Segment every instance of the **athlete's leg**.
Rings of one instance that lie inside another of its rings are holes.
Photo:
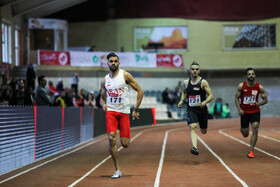
[[[252,125],[252,135],[250,141],[250,151],[254,151],[254,148],[256,144],[258,137],[259,122],[253,122]]]
[[[198,118],[201,133],[204,134],[208,133],[207,132],[208,124],[208,110],[204,110],[199,116],[199,120]]]
[[[111,154],[114,165],[116,170],[120,170],[119,169],[118,152],[116,144],[116,138],[118,123],[117,117],[119,114],[115,112],[107,111],[106,114],[106,129],[109,141],[109,153]]]
[[[121,114],[120,118],[119,119],[119,125],[120,135],[121,143],[123,147],[123,148],[127,148],[129,146],[130,140],[130,127],[129,114]]]
[[[241,116],[241,128],[240,130],[243,136],[244,137],[248,137],[249,133],[249,119],[250,115],[246,114],[245,114]]]
[[[197,131],[196,133],[197,129],[197,123],[192,123],[189,125],[190,129],[190,139],[192,144],[192,148],[193,147],[197,148]]]
[[[109,134],[108,132],[109,144],[109,151],[112,157],[115,167],[116,170],[119,170],[118,152],[118,150],[116,144],[116,133],[114,132],[110,132]]]
[[[244,137],[248,137],[249,133],[249,128],[241,128],[240,130],[243,136]]]

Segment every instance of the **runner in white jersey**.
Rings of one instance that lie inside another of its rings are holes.
[[[120,69],[119,68],[119,73],[113,78],[110,77],[110,74],[106,75],[105,78],[105,87],[107,91],[107,100],[106,98],[107,111],[113,111],[123,113],[130,113],[129,94],[130,90],[130,86],[127,84],[126,83],[124,79],[124,70]]]
[[[109,151],[112,157],[115,167],[116,171],[112,177],[114,179],[122,177],[122,173],[120,170],[118,158],[118,153],[116,144],[116,140],[117,128],[119,127],[121,143],[124,148],[127,148],[130,142],[130,126],[129,115],[130,111],[129,96],[130,87],[137,92],[137,100],[132,115],[133,120],[135,119],[139,119],[139,107],[141,103],[143,96],[143,92],[141,88],[135,80],[131,74],[119,68],[119,57],[114,53],[109,53],[107,56],[108,61],[107,63],[110,70],[109,74],[105,76],[101,83],[101,96],[100,101],[104,111],[106,111],[106,130],[108,135],[109,141]]]

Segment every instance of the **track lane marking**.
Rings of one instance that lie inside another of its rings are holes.
[[[260,136],[266,139],[267,139],[280,143],[280,140],[270,137],[269,137],[265,135],[258,135]]]
[[[70,154],[86,147],[90,145],[98,142],[106,138],[106,136],[103,137],[97,140],[92,141],[94,142],[87,143],[84,145],[83,146],[79,145],[76,146],[81,146],[81,147],[75,149],[71,151],[54,158],[50,160],[44,162],[38,165],[23,171],[19,173],[8,178],[1,181],[0,180],[0,184],[1,184],[17,177],[28,172],[38,168],[44,165],[61,158]],[[72,148],[74,147],[70,148],[68,149],[74,149]],[[29,164],[35,164],[33,163],[35,162],[31,163]],[[69,151],[67,150],[66,150],[64,151]],[[47,159],[45,158],[44,158],[42,159]],[[19,168],[18,168],[16,169],[21,169]],[[38,159],[37,161],[39,161]],[[23,167],[25,167],[24,165]],[[10,172],[12,172],[11,170]],[[5,174],[7,174],[6,172]]]
[[[111,155],[110,155],[104,159],[94,167],[88,172],[77,180],[68,186],[68,187],[72,187],[79,183],[80,182],[84,179],[99,167],[109,159],[111,158]],[[144,132],[153,130],[157,130],[155,129],[145,129],[147,130],[143,130],[138,133],[132,138],[131,138],[130,142],[131,142],[139,136]],[[122,146],[118,148],[118,151],[122,150],[123,148]]]
[[[248,185],[240,178],[228,167],[225,163],[211,148],[198,136],[197,135],[198,140],[214,155],[219,161],[228,171],[232,176],[233,174],[233,177],[241,183],[243,187],[248,187]]]
[[[63,154],[50,160],[44,162],[31,168],[30,168],[19,173],[3,180],[1,182],[0,180],[0,184],[4,183],[8,181],[31,171],[40,167],[51,162],[61,158],[70,154],[86,147],[93,144],[98,142],[108,137],[106,136],[104,136],[97,140],[92,139],[87,142],[82,143],[70,148],[66,149],[61,152],[56,153],[53,155],[51,155],[31,163],[15,169],[2,174],[0,176],[2,176],[14,171],[22,168],[32,164],[35,164],[41,160],[48,159],[48,157],[51,157],[57,154],[60,154],[64,152],[66,152],[68,153]],[[147,126],[142,126],[144,127],[133,127],[132,130],[136,129],[147,128]],[[170,126],[170,124],[166,123],[167,124],[162,124],[161,126],[165,126],[166,127]],[[157,129],[160,126],[156,126],[152,127]],[[72,151],[68,152],[70,149],[74,149]],[[75,147],[80,147],[76,149],[75,148],[74,150]],[[145,129],[148,130],[153,130],[151,129]]]
[[[228,129],[220,129],[218,132],[223,135],[232,139],[236,141],[249,147],[250,147],[250,144],[246,143],[245,142],[234,137],[222,131],[226,130]],[[265,154],[274,158],[278,160],[280,160],[280,158],[265,151],[259,148],[255,147],[253,148]]]
[[[176,130],[183,129],[182,127],[180,128],[178,128],[165,131],[165,135],[164,140],[162,146],[161,156],[158,169],[154,185],[154,187],[158,187],[160,182],[160,178],[163,165],[165,155],[165,151],[167,139],[168,137],[168,133]],[[184,128],[185,130],[185,127]]]

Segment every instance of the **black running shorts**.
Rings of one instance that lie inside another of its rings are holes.
[[[208,125],[208,111],[206,106],[205,108],[201,109],[194,109],[188,108],[187,115],[187,120],[189,126],[190,124],[199,122],[199,125],[201,129],[207,129]]]
[[[249,128],[249,123],[252,123],[256,122],[260,123],[260,112],[256,112],[258,113],[246,114],[242,115],[241,118],[241,128]]]

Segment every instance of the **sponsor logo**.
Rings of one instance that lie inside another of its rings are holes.
[[[137,55],[136,56],[136,62],[139,63],[140,61],[140,63],[144,61],[145,62],[149,62],[149,60],[148,56],[144,55],[145,56]]]
[[[63,52],[59,54],[58,60],[60,64],[64,66],[65,65],[67,64],[68,60],[68,55],[67,57],[66,53],[63,53]]]
[[[56,60],[56,56],[55,53],[50,54],[52,55],[44,54],[42,56],[42,60],[46,61],[51,60]]]
[[[157,60],[159,63],[164,62],[169,62],[170,64],[171,60],[171,57],[170,56],[167,56],[163,57],[158,57]]]
[[[174,55],[173,58],[173,63],[175,67],[181,67],[182,63],[183,63],[183,61],[180,55]]]
[[[198,87],[193,87],[194,92],[195,91],[199,91],[201,89]]]
[[[92,58],[93,63],[96,64],[98,63],[99,59],[95,54]]]

